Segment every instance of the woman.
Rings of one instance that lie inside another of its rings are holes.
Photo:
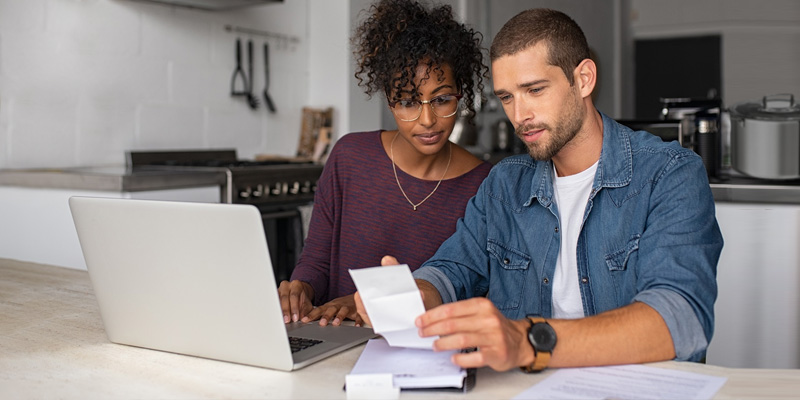
[[[471,111],[470,118],[474,117],[476,101],[483,89],[482,78],[487,71],[479,45],[481,35],[454,20],[450,6],[427,9],[413,0],[383,0],[370,6],[370,15],[357,29],[353,39],[358,64],[355,75],[367,94],[383,93],[397,123],[398,130],[351,133],[339,139],[330,154],[319,182],[305,247],[290,280],[282,282],[279,289],[285,322],[320,320],[320,325],[339,325],[346,317],[361,324],[353,299],[355,288],[347,269],[379,266],[383,255],[411,255],[398,261],[415,270],[455,231],[457,219],[462,217],[467,203],[492,167],[449,140],[461,105]]]

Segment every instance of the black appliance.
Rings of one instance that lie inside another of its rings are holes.
[[[261,213],[277,282],[288,279],[302,251],[304,236],[303,216],[299,207],[313,203],[318,180],[323,170],[323,166],[312,162],[283,159],[260,161],[238,159],[235,148],[214,150],[144,151],[129,151],[126,155],[127,167],[135,170],[218,171],[226,173],[226,182],[220,189],[220,203],[249,204],[256,206]]]
[[[721,99],[717,98],[705,99],[683,98],[660,98],[661,106],[660,119],[617,120],[622,124],[636,130],[644,130],[659,136],[665,141],[677,140],[683,147],[693,150],[701,156],[710,178],[720,178],[721,172],[729,170],[729,136],[722,121],[723,111]]]

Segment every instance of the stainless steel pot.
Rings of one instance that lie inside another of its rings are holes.
[[[731,166],[738,171],[751,177],[766,179],[784,180],[800,178],[800,105],[795,104],[793,94],[766,95],[761,101],[741,103],[730,109],[731,127]]]

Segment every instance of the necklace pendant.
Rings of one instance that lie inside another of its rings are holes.
[[[417,211],[417,207],[423,203],[434,194],[447,174],[452,157],[452,143],[448,141],[448,160],[444,172],[434,188],[422,201],[415,205],[409,198],[403,189],[398,177],[396,169],[397,169],[394,159],[393,152],[393,145],[396,139],[399,135],[399,130],[395,135],[390,144],[389,153],[390,158],[395,179],[399,189],[409,204],[413,206],[413,211]]]

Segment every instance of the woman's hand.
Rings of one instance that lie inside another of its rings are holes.
[[[321,327],[330,323],[335,326],[339,326],[345,318],[347,318],[355,321],[355,326],[361,326],[363,322],[362,318],[358,315],[354,299],[354,295],[348,295],[333,300],[310,311],[306,316],[302,318],[303,323],[315,320],[319,318]]]
[[[280,301],[285,323],[296,322],[304,319],[309,312],[313,310],[312,300],[314,296],[314,291],[309,283],[298,280],[292,281],[282,281],[278,288]]]

